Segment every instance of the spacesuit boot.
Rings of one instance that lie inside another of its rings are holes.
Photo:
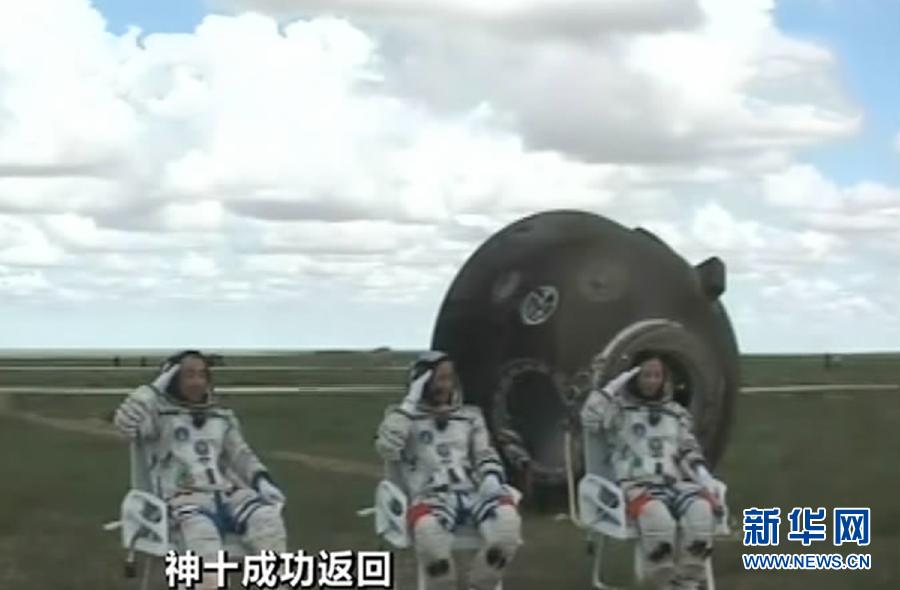
[[[478,527],[484,539],[484,546],[475,557],[472,563],[469,576],[469,582],[471,590],[493,590],[501,580],[507,568],[514,557],[520,543],[521,527],[521,518],[516,509],[510,505],[501,505]]]

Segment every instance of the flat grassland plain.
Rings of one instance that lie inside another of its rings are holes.
[[[849,387],[844,390],[757,393],[750,389],[739,397],[730,445],[716,473],[728,483],[734,536],[719,543],[714,556],[718,587],[727,590],[818,589],[895,590],[900,582],[900,392]],[[121,352],[117,367],[111,353],[0,354],[0,588],[115,589],[130,587],[122,575],[123,554],[117,534],[101,530],[101,524],[117,518],[118,506],[128,486],[126,443],[111,430],[108,420],[122,395],[88,395],[94,387],[132,388],[153,378],[160,354]],[[245,435],[269,467],[289,498],[285,513],[291,550],[377,549],[370,518],[358,518],[356,510],[370,505],[381,467],[371,443],[385,404],[401,399],[408,353],[317,352],[313,353],[223,353],[225,364],[216,368],[216,385],[258,388],[285,386],[297,392],[221,395],[223,403],[239,412]],[[511,590],[589,589],[590,564],[582,531],[550,514],[525,514],[525,544],[508,572],[506,587]],[[838,366],[825,370],[822,356],[746,356],[741,365],[745,388],[794,384],[900,384],[900,355],[843,355]],[[743,552],[782,553],[871,553],[872,570],[835,572],[753,572],[742,569]],[[784,516],[779,547],[759,549],[743,548],[740,515],[748,507],[780,507]],[[872,508],[871,545],[832,547],[830,509],[843,506]],[[829,541],[806,547],[787,540],[787,514],[794,506],[827,507]],[[613,581],[629,584],[632,568],[630,548],[622,543],[608,555]],[[397,588],[412,588],[412,560],[408,553],[396,554]]]

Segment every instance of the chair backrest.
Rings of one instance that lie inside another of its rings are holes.
[[[406,475],[403,463],[399,461],[386,461],[384,463],[384,479],[396,485],[404,494],[409,495],[409,488],[406,479]]]
[[[129,445],[130,481],[130,488],[152,493],[154,491],[151,480],[149,465],[149,458],[147,457],[146,444],[138,440],[133,440]]]
[[[582,428],[582,439],[584,466],[585,474],[591,474],[598,475],[606,479],[614,480],[614,474],[610,457],[609,446],[606,438],[602,430],[596,432],[592,432],[586,428]]]

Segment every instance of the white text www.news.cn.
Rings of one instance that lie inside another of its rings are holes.
[[[845,556],[837,554],[742,554],[744,569],[749,570],[871,570],[871,554],[850,554]]]

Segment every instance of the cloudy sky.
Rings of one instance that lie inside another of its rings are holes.
[[[524,214],[547,208],[580,208],[654,230],[693,263],[717,254],[730,266],[727,304],[744,351],[900,350],[900,3],[893,0],[495,0],[31,0],[0,5],[0,347],[326,347],[426,346],[443,293],[462,262],[488,235]]]

